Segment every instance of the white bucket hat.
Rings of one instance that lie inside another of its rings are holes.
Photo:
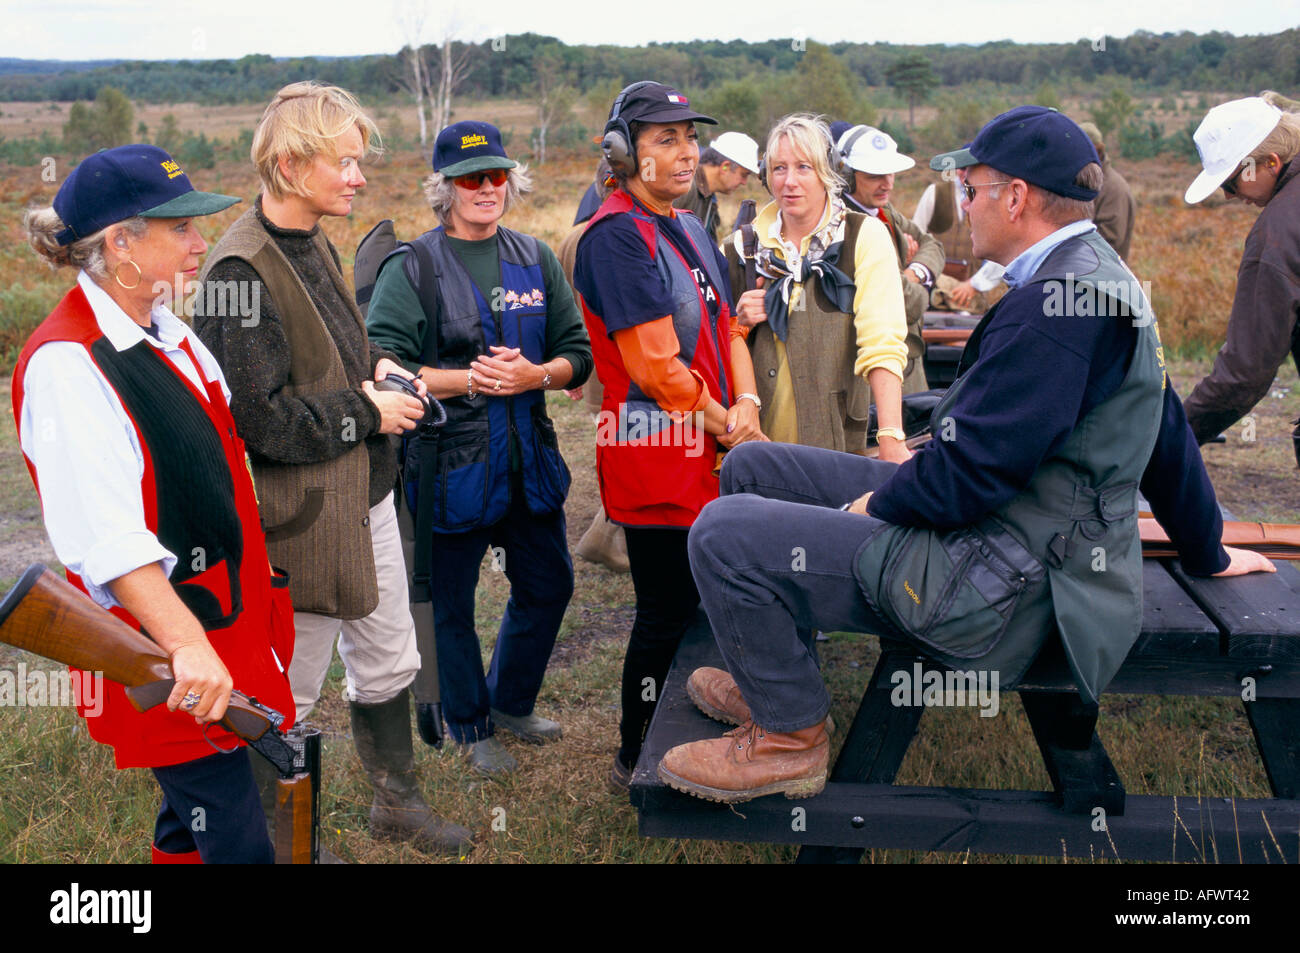
[[[754,174],[759,173],[758,144],[749,136],[741,132],[728,131],[717,136],[709,145],[727,159]]]
[[[1194,141],[1204,169],[1190,185],[1185,194],[1185,201],[1194,204],[1201,202],[1215,191],[1236,172],[1241,164],[1277,126],[1282,114],[1281,110],[1257,97],[1250,97],[1221,104],[1211,109],[1194,134]]]
[[[845,131],[837,144],[837,149],[851,168],[869,174],[881,175],[901,172],[913,168],[916,161],[898,152],[896,141],[887,134],[876,128],[864,125],[857,125]]]

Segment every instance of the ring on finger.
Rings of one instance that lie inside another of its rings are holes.
[[[184,711],[191,711],[198,703],[201,700],[202,694],[194,690],[189,690],[183,698],[178,707]]]
[[[494,390],[499,391],[502,387],[502,381],[498,378],[495,383]]]

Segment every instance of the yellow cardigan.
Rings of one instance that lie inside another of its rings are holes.
[[[878,219],[869,216],[860,229],[854,253],[854,320],[858,350],[853,373],[865,378],[874,368],[885,368],[901,380],[907,359],[905,307],[896,253],[887,229]],[[798,443],[793,387],[783,342],[777,340],[778,371],[769,414],[768,437],[774,441]],[[767,248],[781,249],[788,262],[789,250],[780,237],[781,221],[777,203],[771,202],[759,213],[754,222],[759,242]],[[833,212],[833,203],[829,198],[814,234],[825,228]],[[796,283],[791,288],[789,307],[795,310],[803,290],[802,284]],[[744,257],[740,230],[732,235],[738,255]],[[810,235],[803,238],[799,251],[801,256],[807,253]]]

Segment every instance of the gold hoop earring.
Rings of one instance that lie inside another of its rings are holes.
[[[125,290],[133,290],[139,286],[142,278],[142,272],[139,266],[132,260],[128,259],[127,261],[118,264],[114,271],[114,278],[117,284]],[[122,282],[119,274],[122,264],[128,264],[135,268],[137,277],[135,284],[129,285]]]

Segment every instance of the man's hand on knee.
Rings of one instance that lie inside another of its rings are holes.
[[[863,515],[868,515],[868,502],[873,493],[869,491],[853,501],[848,508],[847,512]]]

